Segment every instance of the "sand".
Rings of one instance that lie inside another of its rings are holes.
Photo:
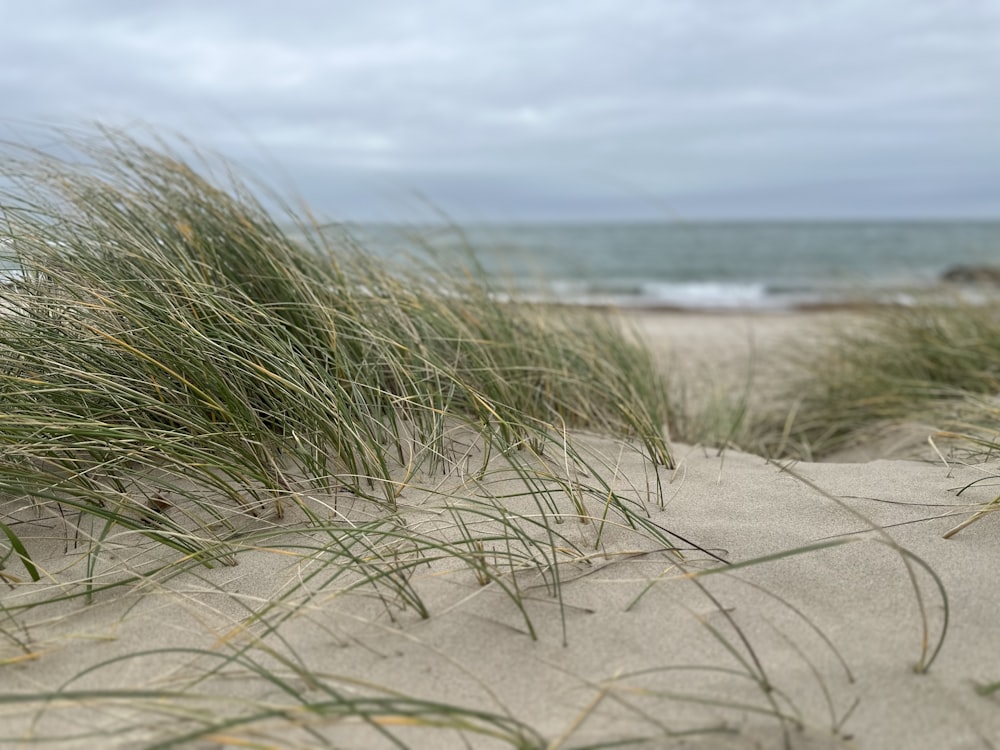
[[[847,310],[810,312],[779,311],[769,312],[678,312],[636,311],[627,316],[644,343],[651,349],[664,372],[684,389],[674,396],[696,405],[721,396],[750,394],[760,405],[777,396],[782,384],[795,375],[795,361],[822,340],[828,330],[844,325],[863,325],[863,314]]]
[[[515,718],[528,740],[542,747],[580,747],[619,742],[642,748],[990,748],[1000,746],[1000,691],[982,696],[976,688],[1000,681],[999,515],[989,515],[946,541],[941,535],[998,492],[985,478],[1000,467],[895,460],[779,466],[756,456],[675,444],[678,469],[656,475],[637,453],[607,437],[580,436],[580,443],[614,481],[684,551],[669,550],[655,534],[614,523],[581,523],[570,501],[556,500],[565,517],[559,525],[558,587],[551,566],[507,576],[522,606],[495,582],[483,587],[473,572],[448,560],[410,568],[406,579],[430,615],[400,605],[388,585],[350,590],[351,574],[321,564],[334,540],[315,533],[248,537],[237,566],[176,567],[97,595],[89,605],[75,598],[4,616],[39,594],[43,584],[13,583],[0,594],[0,642],[4,700],[0,702],[0,747],[152,747],[172,737],[180,747],[394,747],[384,731],[411,747],[503,747],[487,734],[413,726],[404,700],[372,724],[357,719],[360,703],[341,719],[334,706],[372,696],[407,696]],[[677,358],[722,374],[762,368],[754,377],[778,377],[767,366],[791,335],[809,340],[832,313],[765,315],[649,315],[636,318],[666,367]],[[429,537],[455,539],[456,520],[480,495],[472,474],[459,470],[434,480],[434,491],[405,490],[395,520]],[[68,540],[65,520],[41,513],[29,540],[49,596],[57,584],[69,592],[86,571],[85,546]],[[156,555],[120,533],[107,538],[98,574],[111,578],[149,567]],[[357,525],[371,516],[364,504],[313,497],[317,511]],[[493,493],[520,492],[519,483],[495,456],[488,478]],[[536,506],[524,497],[510,497],[508,506],[531,516]],[[586,507],[599,520],[606,510],[597,496]],[[9,560],[5,573],[26,578],[20,564]],[[59,690],[59,697],[44,703],[37,696]],[[524,523],[526,537],[546,532]],[[811,546],[824,547],[802,554],[781,554]],[[251,712],[257,720],[224,722]],[[294,525],[293,514],[272,527]]]

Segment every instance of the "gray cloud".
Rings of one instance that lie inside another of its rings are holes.
[[[512,2],[327,2],[40,2],[5,5],[0,30],[0,98],[6,118],[14,121],[144,123],[179,132],[272,180],[289,181],[320,211],[332,217],[391,218],[413,210],[418,191],[462,219],[655,217],[674,212],[690,217],[879,216],[1000,215],[1000,117],[994,82],[1000,81],[1000,6],[986,0],[834,0],[822,4],[780,0]]]

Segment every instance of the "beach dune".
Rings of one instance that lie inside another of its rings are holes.
[[[942,535],[996,494],[982,479],[996,467],[895,460],[782,465],[748,454],[675,444],[676,470],[654,472],[636,451],[610,437],[580,436],[582,449],[608,468],[616,490],[643,506],[649,528],[623,526],[597,498],[554,500],[563,514],[554,559],[507,576],[508,591],[447,558],[406,567],[406,582],[422,604],[405,603],[392,585],[358,585],[357,577],[321,562],[332,540],[319,532],[279,532],[295,526],[294,513],[282,521],[263,519],[238,553],[238,565],[170,567],[123,589],[55,602],[19,615],[4,627],[0,733],[5,747],[394,747],[534,747],[849,748],[992,748],[1000,744],[1000,703],[986,688],[1000,679],[1000,587],[996,517],[987,517],[946,541]],[[802,313],[758,316],[684,316],[659,313],[637,322],[661,358],[740,378],[790,336],[808,336],[822,320]],[[47,587],[148,569],[151,552],[127,537],[106,539],[99,571],[89,570],[86,548],[67,539],[64,520],[54,516],[35,526],[34,557]],[[400,495],[397,521],[429,538],[456,540],[478,496],[473,475],[457,470]],[[527,519],[539,512],[515,476],[493,457],[490,491]],[[313,496],[314,508],[358,527],[367,520],[364,505]],[[449,705],[481,712],[463,730],[436,727]],[[25,582],[2,593],[4,612],[14,612],[37,593]],[[490,519],[480,515],[478,531],[489,537]],[[549,532],[524,522],[526,536]]]

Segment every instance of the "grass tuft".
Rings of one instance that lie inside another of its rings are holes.
[[[22,277],[0,290],[0,391],[4,400],[0,489],[13,497],[29,497],[100,517],[192,554],[199,548],[168,508],[230,528],[229,514],[283,513],[292,474],[316,489],[338,487],[391,510],[406,480],[399,471],[433,470],[445,462],[448,419],[474,426],[491,449],[505,455],[531,446],[540,453],[569,426],[624,434],[640,441],[651,459],[668,467],[672,461],[662,433],[666,409],[649,356],[624,340],[607,318],[556,316],[549,310],[499,302],[485,281],[444,268],[397,271],[346,242],[340,244],[292,214],[279,225],[230,173],[223,188],[207,179],[208,161],[191,166],[161,141],[152,145],[119,132],[103,131],[103,138],[71,141],[56,155],[15,149],[5,162],[11,191],[0,206],[5,242]],[[228,511],[202,501],[207,494],[223,494],[232,504]],[[282,227],[295,226],[296,242]],[[421,466],[408,464],[420,452]]]
[[[824,341],[797,356],[799,373],[780,396],[770,414],[759,416],[748,430],[753,449],[764,454],[819,460],[846,447],[871,441],[893,426],[916,424],[927,425],[923,438],[936,428],[960,431],[963,427],[978,434],[993,432],[999,424],[986,402],[1000,392],[1000,315],[993,305],[980,305],[927,303],[909,307],[880,308],[827,329]]]
[[[114,591],[158,589],[177,577],[236,564],[249,552],[288,557],[298,568],[294,585],[246,609],[244,621],[219,639],[221,669],[246,668],[296,698],[297,707],[277,710],[251,701],[217,721],[201,716],[195,687],[216,671],[210,666],[186,691],[70,689],[90,671],[79,672],[61,691],[13,693],[1,702],[35,704],[39,723],[51,704],[161,705],[193,718],[159,734],[164,747],[282,717],[311,733],[310,722],[360,720],[393,746],[397,726],[448,729],[526,748],[543,742],[512,718],[382,692],[333,689],[331,681],[312,675],[295,653],[270,646],[322,596],[355,594],[396,621],[431,616],[424,592],[429,569],[466,570],[479,589],[497,590],[515,604],[529,636],[536,633],[521,578],[532,573],[561,608],[562,565],[588,559],[577,527],[596,534],[590,516],[598,504],[602,525],[614,523],[673,549],[670,533],[647,522],[643,498],[621,496],[604,463],[569,437],[581,431],[616,434],[657,468],[674,466],[664,434],[667,412],[665,389],[649,354],[606,315],[510,302],[474,269],[428,258],[399,267],[364,251],[350,237],[323,230],[269,194],[282,213],[278,220],[227,165],[202,156],[185,143],[100,128],[93,134],[57,137],[46,151],[8,144],[0,163],[0,236],[11,275],[0,287],[0,576],[15,593],[5,599],[1,631],[17,652],[6,664],[43,657],[50,645],[34,642],[23,615],[37,607],[73,600],[105,602]],[[71,564],[54,570],[35,551],[49,548],[52,534],[63,535]],[[307,698],[283,682],[283,670],[323,694]],[[585,519],[568,535],[566,518]],[[258,649],[272,666],[257,665]],[[509,479],[524,489],[511,496]]]

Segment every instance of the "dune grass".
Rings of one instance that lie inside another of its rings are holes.
[[[195,568],[232,565],[247,549],[280,548],[297,560],[326,559],[294,591],[309,591],[315,575],[345,591],[367,590],[391,613],[431,614],[411,580],[414,570],[447,559],[467,568],[481,585],[495,584],[523,612],[527,633],[535,634],[514,574],[534,569],[558,602],[561,563],[589,554],[558,528],[568,518],[583,519],[594,499],[603,507],[593,528],[598,542],[607,524],[634,529],[672,549],[678,540],[647,521],[642,501],[620,495],[595,459],[578,450],[569,430],[617,434],[646,456],[653,469],[651,501],[656,502],[660,468],[673,466],[664,435],[666,397],[649,355],[607,317],[506,302],[473,270],[426,262],[396,268],[301,218],[285,205],[280,225],[229,168],[151,136],[103,130],[66,139],[44,152],[10,144],[3,158],[0,236],[16,274],[0,288],[0,502],[3,508],[0,577],[26,594],[5,601],[3,636],[21,652],[7,663],[38,657],[39,647],[18,617],[38,606],[76,598],[91,602],[123,587],[170,580]],[[358,702],[333,695],[311,712],[347,712],[380,726],[379,714],[527,743],[516,721],[397,696]],[[439,494],[450,531],[429,534],[408,526],[401,498],[416,492],[430,494],[447,477],[460,479],[465,496]],[[55,525],[85,560],[70,575],[47,569],[37,556]],[[289,608],[287,592],[248,614],[259,623],[300,611],[312,593]],[[497,496],[491,490],[497,470],[518,479],[524,492]],[[286,541],[307,530],[328,540],[302,547],[272,538],[284,518],[279,537]],[[243,645],[224,664],[245,659]],[[46,701],[39,693],[9,700]]]
[[[784,452],[805,457],[820,457],[867,438],[886,425],[917,421],[942,428],[964,425],[991,432],[998,423],[987,402],[1000,391],[1000,316],[995,306],[929,303],[909,307],[874,310],[861,321],[830,331],[828,340],[809,352],[809,359],[802,362],[803,377],[793,383],[783,398],[790,414],[780,416],[781,430],[773,429],[763,452],[784,442]]]
[[[821,328],[821,339],[808,345],[791,340],[777,355],[792,365],[778,381],[785,384],[762,400],[749,379],[745,387],[729,391],[686,412],[691,405],[681,402],[673,421],[682,440],[747,451],[778,460],[837,460],[846,448],[855,461],[860,449],[875,457],[888,450],[888,457],[919,457],[976,464],[983,473],[981,483],[997,478],[992,462],[1000,453],[1000,308],[988,302],[969,304],[957,299],[944,302],[939,298],[910,306],[873,307],[857,315],[845,316]],[[946,535],[950,536],[1000,507],[998,497]]]
[[[914,453],[923,446],[923,455],[934,455],[927,439],[938,442],[935,448],[986,459],[997,453],[1000,426],[1000,308],[990,303],[967,304],[957,298],[942,303],[940,294],[933,300],[906,306],[876,306],[832,319],[811,330],[807,341],[793,338],[768,353],[766,382],[762,382],[751,359],[745,373],[725,373],[720,387],[712,387],[711,372],[692,384],[689,375],[674,378],[671,423],[672,435],[680,441],[742,450],[776,459],[825,460],[844,450],[871,445],[876,456],[882,442]],[[700,388],[696,398],[687,398],[687,389]]]
[[[148,494],[182,495],[197,505],[199,488],[222,492],[244,511],[269,503],[279,513],[292,471],[325,488],[337,486],[391,509],[401,488],[400,473],[433,468],[444,459],[447,420],[457,418],[474,427],[501,454],[529,447],[539,452],[569,427],[610,431],[636,438],[656,464],[671,465],[662,430],[666,406],[656,385],[637,391],[655,372],[640,348],[627,345],[607,319],[555,317],[541,310],[497,302],[484,281],[425,268],[400,274],[349,245],[332,246],[328,237],[298,222],[305,243],[294,243],[237,181],[226,192],[214,186],[161,144],[151,147],[119,134],[107,134],[107,141],[77,142],[78,155],[59,158],[34,152],[7,163],[15,188],[2,208],[6,236],[24,279],[4,287],[2,336],[5,458],[0,471],[0,487],[97,513],[171,545],[190,546],[168,519],[140,508],[124,477],[142,473]],[[426,448],[420,455],[426,466],[414,466],[413,443]]]

